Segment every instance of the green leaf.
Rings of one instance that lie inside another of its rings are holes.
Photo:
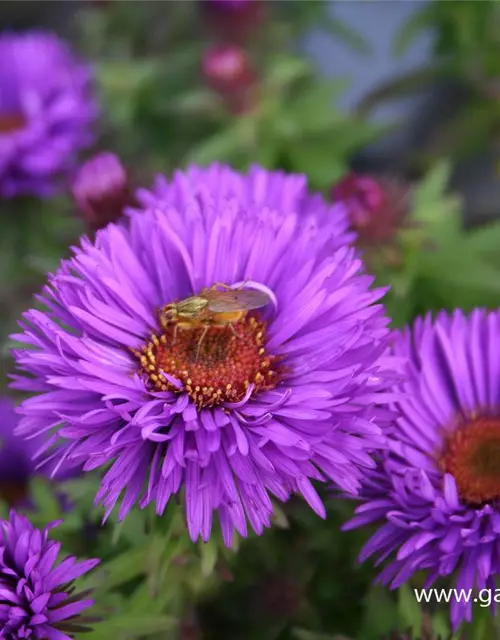
[[[371,588],[365,600],[365,604],[360,637],[364,640],[379,638],[380,635],[391,631],[397,618],[397,607],[386,588],[376,586]]]
[[[410,627],[413,635],[417,638],[420,634],[422,629],[422,610],[420,605],[414,595],[413,590],[409,585],[403,584],[398,591],[398,606],[399,618],[401,622],[400,628],[406,628]]]
[[[201,565],[201,571],[203,576],[207,578],[212,574],[215,568],[217,562],[218,556],[218,545],[216,540],[210,540],[205,543],[200,543]]]
[[[128,550],[100,566],[81,580],[85,589],[92,588],[104,589],[109,591],[130,581],[145,573],[146,569],[144,560],[148,552],[149,544],[144,544]]]
[[[195,89],[176,96],[169,97],[165,107],[165,111],[178,114],[184,116],[191,116],[201,112],[206,112],[214,110],[218,105],[218,101],[215,94],[211,91],[203,89]]]
[[[322,28],[327,30],[334,38],[339,40],[350,47],[355,51],[361,54],[367,55],[372,51],[372,47],[367,42],[358,32],[348,26],[343,22],[335,18],[334,18],[325,15],[320,24]]]
[[[430,26],[432,9],[424,6],[414,15],[408,20],[396,36],[393,43],[393,53],[398,56],[403,54],[419,33]]]
[[[39,477],[35,477],[32,481],[30,488],[30,492],[33,500],[36,506],[36,510],[31,519],[38,521],[41,519],[45,524],[60,519],[61,513],[60,503],[55,492],[55,485]]]
[[[298,80],[311,75],[312,71],[311,65],[305,58],[287,55],[279,55],[270,60],[267,68],[269,69],[264,81],[266,85],[273,87],[277,86],[283,88]]]
[[[84,636],[86,640],[115,640],[129,640],[132,638],[143,638],[154,634],[165,633],[171,631],[177,627],[179,621],[175,618],[170,616],[145,614],[141,615],[127,615],[118,616],[96,625],[95,629]]]
[[[273,129],[288,138],[295,137],[302,138],[308,134],[320,133],[335,126],[342,125],[346,119],[345,115],[336,110],[333,105],[334,100],[345,88],[348,83],[344,80],[339,79],[334,81],[322,83],[300,92],[291,103],[282,106],[282,111],[274,118]]]
[[[185,161],[188,164],[192,163],[196,164],[205,165],[209,164],[215,161],[229,161],[237,150],[240,142],[239,130],[238,126],[233,125],[207,138],[191,149]]]

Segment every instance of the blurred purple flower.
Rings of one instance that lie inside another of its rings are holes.
[[[68,173],[73,163],[76,152],[92,141],[90,126],[98,113],[90,91],[91,72],[89,67],[77,61],[65,43],[52,34],[34,31],[22,34],[0,34],[0,162],[0,197],[7,198],[21,195],[48,196],[53,192],[57,179]]]
[[[459,310],[450,315],[441,311],[434,322],[430,316],[416,321],[413,327],[395,336],[394,355],[408,360],[406,380],[397,391],[402,394],[396,406],[400,414],[388,444],[388,450],[376,471],[368,474],[362,493],[364,503],[346,529],[380,522],[380,527],[362,551],[360,560],[375,554],[380,562],[393,554],[393,558],[379,576],[379,581],[396,589],[417,572],[426,571],[428,588],[440,577],[455,576],[457,589],[473,589],[494,588],[500,565],[498,550],[500,543],[500,414],[500,359],[497,352],[500,341],[500,311],[490,312],[475,309],[468,318]],[[451,600],[451,618],[455,630],[464,620],[471,621],[472,602]]]
[[[29,493],[29,486],[31,478],[35,475],[42,475],[36,471],[35,464],[32,460],[38,449],[43,443],[43,438],[37,437],[33,439],[26,440],[14,434],[18,419],[14,406],[9,398],[0,398],[0,498],[10,506],[30,506]],[[56,480],[61,481],[67,480],[75,476],[75,472],[58,472]],[[68,510],[70,506],[68,499],[64,494],[57,493],[63,510]],[[43,472],[43,476],[50,477],[52,469],[50,466]]]
[[[68,557],[54,567],[61,544],[48,539],[48,531],[56,525],[50,525],[44,530],[35,529],[27,518],[11,511],[8,520],[0,521],[0,637],[10,640],[20,639],[47,640],[71,640],[74,632],[84,630],[85,618],[80,616],[81,612],[93,605],[93,600],[87,599],[88,593],[74,593],[73,581],[92,569],[100,562],[96,559],[88,560],[78,563],[74,557]]]
[[[0,398],[0,498],[6,501],[11,506],[19,505],[27,500],[29,492],[29,482],[34,469],[34,465],[31,460],[32,456],[36,451],[32,440],[24,440],[14,434],[14,430],[17,424],[17,417],[12,403],[6,398]]]
[[[39,299],[47,309],[27,311],[18,340],[29,348],[14,351],[22,375],[14,377],[14,387],[37,394],[21,405],[20,435],[47,433],[56,467],[82,466],[85,471],[109,465],[97,496],[109,514],[123,494],[119,514],[122,519],[138,501],[142,508],[153,501],[161,515],[171,497],[184,489],[190,537],[209,539],[214,511],[218,512],[224,539],[230,545],[234,528],[245,537],[248,521],[259,535],[272,521],[271,495],[283,501],[298,492],[322,518],[326,512],[310,480],[333,481],[346,491],[356,491],[367,468],[374,466],[370,453],[382,443],[381,428],[390,417],[383,392],[393,381],[385,356],[388,328],[382,305],[375,303],[385,294],[383,289],[369,290],[374,278],[365,275],[349,235],[343,208],[326,204],[319,195],[309,195],[305,177],[270,172],[254,167],[245,176],[221,165],[175,173],[171,182],[160,176],[152,192],[141,190],[137,196],[144,209],[130,212],[129,225],[111,224],[97,233],[95,245],[85,238],[72,259],[64,261]],[[158,321],[160,308],[220,281],[233,285],[243,282],[268,294],[272,301],[265,310],[242,319],[232,333],[227,327],[185,328],[174,333]]]
[[[95,231],[120,218],[126,206],[134,204],[126,169],[115,154],[108,152],[101,152],[83,163],[76,174],[72,186],[72,193],[78,212],[90,230]]]

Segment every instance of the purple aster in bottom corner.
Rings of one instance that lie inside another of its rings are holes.
[[[100,561],[96,559],[79,562],[73,557],[67,557],[56,565],[61,545],[57,542],[49,539],[49,530],[55,526],[54,524],[43,530],[35,529],[28,519],[12,510],[8,519],[0,522],[0,637],[6,640],[19,640],[23,638],[30,638],[34,640],[71,640],[74,632],[87,630],[86,624],[91,620],[79,614],[93,605],[93,601],[87,598],[89,592],[75,593],[74,581],[94,568]]]
[[[23,33],[0,33],[0,162],[0,198],[11,198],[17,196],[29,196],[46,197],[53,193],[57,182],[72,169],[77,152],[89,145],[93,139],[91,127],[97,115],[97,109],[91,85],[92,75],[91,68],[77,59],[67,44],[51,33],[40,31],[30,31]]]
[[[424,571],[427,576],[426,589],[442,578],[451,580],[455,588],[477,592],[483,589],[494,589],[500,567],[500,311],[489,312],[476,309],[468,316],[457,310],[452,315],[442,312],[433,320],[429,315],[395,337],[393,354],[408,360],[406,381],[396,390],[406,396],[396,405],[399,415],[388,444],[388,450],[375,471],[369,473],[361,494],[363,502],[347,529],[379,523],[379,528],[362,550],[360,560],[375,556],[378,564],[390,558],[378,580],[395,589],[410,579],[414,573]],[[468,603],[452,597],[450,614],[454,630],[472,617],[472,598]]]
[[[118,505],[120,519],[134,507],[155,503],[159,515],[174,495],[182,493],[191,538],[209,540],[214,512],[218,515],[225,543],[230,546],[234,530],[246,537],[249,524],[258,535],[272,523],[272,498],[283,501],[298,492],[322,518],[326,512],[312,482],[334,483],[345,491],[356,492],[365,471],[373,466],[372,453],[383,444],[382,430],[393,416],[386,406],[392,396],[385,393],[394,381],[391,358],[386,353],[389,332],[383,306],[378,303],[385,290],[371,288],[372,282],[350,241],[344,208],[327,204],[319,195],[310,194],[304,177],[254,168],[242,175],[222,165],[177,172],[170,181],[160,176],[152,191],[137,192],[140,211],[129,211],[127,224],[111,224],[98,232],[94,243],[85,238],[50,280],[39,300],[46,309],[25,312],[17,340],[26,346],[14,352],[20,374],[14,376],[13,387],[35,394],[20,406],[19,434],[28,438],[46,434],[47,457],[57,470],[80,466],[85,471],[104,469],[98,499],[109,513]]]

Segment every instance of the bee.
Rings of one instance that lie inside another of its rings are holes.
[[[188,297],[178,302],[165,305],[160,312],[160,322],[165,329],[173,322],[175,323],[174,336],[175,340],[178,329],[190,329],[203,327],[203,332],[198,344],[198,355],[201,344],[210,327],[219,327],[223,328],[230,327],[235,334],[234,325],[244,318],[248,311],[265,307],[272,300],[265,292],[258,290],[244,290],[242,286],[234,289],[223,283],[216,283],[212,287],[203,289],[200,294]]]

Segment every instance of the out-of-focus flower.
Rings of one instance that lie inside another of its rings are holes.
[[[70,171],[77,152],[92,141],[90,126],[98,113],[90,89],[91,73],[89,67],[76,60],[67,46],[53,34],[40,32],[30,32],[22,34],[0,34],[0,197],[7,198],[22,195],[46,196],[52,193],[59,178]]]
[[[36,450],[32,440],[24,440],[14,435],[14,430],[17,424],[17,418],[11,401],[6,398],[0,398],[0,497],[12,507],[26,502],[29,492],[29,482],[34,469],[34,465],[31,459]]]
[[[103,151],[82,164],[75,177],[72,186],[72,194],[79,214],[83,219],[90,230],[95,231],[120,218],[127,206],[131,206],[134,202],[126,169],[115,154]]]
[[[257,76],[248,55],[245,50],[235,45],[222,44],[213,46],[205,52],[203,59],[203,73],[206,81],[213,91],[219,94],[228,108],[233,113],[243,113],[249,111],[255,104],[257,85]]]
[[[14,339],[31,347],[14,351],[22,375],[14,377],[14,387],[36,394],[22,404],[19,434],[50,433],[46,454],[62,468],[81,465],[85,471],[108,465],[97,498],[110,514],[122,495],[119,517],[124,518],[134,505],[154,502],[160,515],[173,495],[183,490],[190,536],[209,539],[214,511],[218,513],[225,542],[230,545],[234,528],[245,537],[248,521],[258,534],[271,524],[272,496],[283,501],[298,492],[321,517],[326,513],[311,481],[336,482],[343,490],[355,492],[366,469],[373,467],[371,453],[383,443],[381,429],[389,419],[384,391],[394,381],[385,355],[388,332],[383,306],[376,304],[386,290],[370,290],[373,278],[365,274],[351,240],[342,206],[327,205],[319,195],[309,195],[304,176],[271,173],[256,167],[243,175],[221,165],[175,173],[170,182],[160,177],[152,192],[138,192],[141,213],[131,211],[127,226],[111,224],[97,233],[94,245],[87,238],[51,279],[40,300],[46,311],[31,310],[24,315],[23,332]],[[177,318],[166,319],[165,307],[221,282],[259,292],[270,304],[251,313],[234,291],[207,309],[206,298],[190,300]],[[242,311],[228,316],[212,315],[228,306]]]
[[[361,175],[351,172],[333,186],[331,193],[334,200],[342,202],[346,208],[352,228],[357,232],[360,245],[379,245],[393,240],[409,209],[410,191],[408,184],[398,180],[384,176],[377,177],[366,175]]]
[[[402,394],[396,406],[400,414],[388,444],[388,451],[375,472],[368,473],[362,495],[365,502],[347,528],[380,522],[380,527],[361,553],[361,560],[376,554],[380,560],[393,556],[378,579],[396,589],[418,571],[427,572],[426,589],[440,577],[455,576],[456,589],[494,589],[496,577],[500,571],[499,545],[500,541],[500,418],[499,414],[500,400],[500,311],[490,312],[475,309],[468,318],[459,310],[450,315],[441,312],[434,322],[430,316],[417,320],[414,326],[395,337],[393,354],[408,360],[406,381],[396,390]],[[470,621],[472,613],[472,601],[451,601],[451,618],[455,630],[464,619]]]
[[[0,521],[0,637],[8,639],[59,640],[71,640],[74,632],[84,630],[87,619],[79,614],[92,605],[93,601],[87,598],[89,593],[74,593],[73,581],[89,571],[99,563],[98,559],[88,560],[78,563],[74,557],[68,557],[55,566],[61,545],[49,539],[49,530],[56,525],[51,525],[44,530],[35,529],[26,517],[11,511],[8,520]]]
[[[0,398],[0,499],[4,500],[9,506],[22,507],[30,506],[29,490],[30,480],[40,473],[35,470],[36,464],[31,460],[44,440],[39,437],[27,440],[21,438],[14,433],[18,420],[13,403],[7,398]],[[69,510],[70,504],[66,496],[62,493],[57,493],[63,510]],[[76,474],[62,471],[56,474],[56,480],[61,481],[68,480]],[[53,471],[53,466],[45,470],[43,475],[47,477]]]
[[[206,21],[212,31],[224,40],[232,42],[240,42],[250,37],[259,27],[265,19],[267,11],[266,3],[262,0],[201,0],[201,7]]]

